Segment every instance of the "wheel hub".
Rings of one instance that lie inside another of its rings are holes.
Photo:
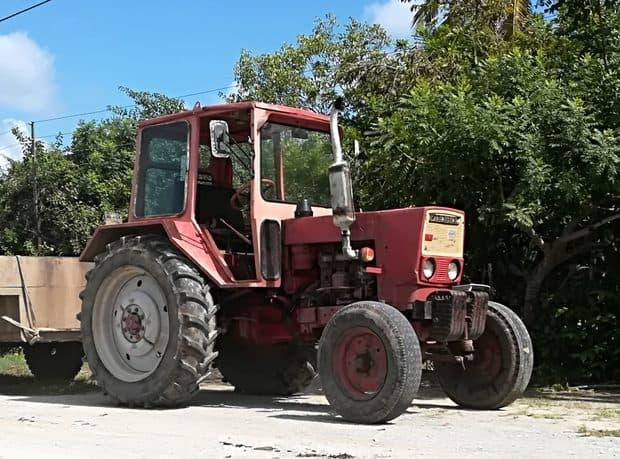
[[[145,315],[142,309],[137,305],[129,305],[122,313],[121,323],[123,336],[131,343],[136,343],[143,339],[145,335],[145,326],[143,322]]]
[[[494,334],[487,330],[481,336],[474,344],[475,348],[474,357],[473,361],[468,366],[468,370],[474,372],[481,378],[490,381],[494,380],[499,374],[502,368],[502,356],[500,343]]]

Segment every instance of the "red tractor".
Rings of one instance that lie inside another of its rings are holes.
[[[81,328],[84,349],[92,372],[102,389],[122,404],[144,407],[186,404],[214,365],[239,392],[285,396],[303,390],[318,372],[324,392],[333,409],[346,420],[364,423],[381,423],[401,415],[411,403],[419,387],[423,363],[430,360],[446,394],[460,406],[491,410],[507,405],[521,395],[529,382],[533,361],[531,341],[524,325],[510,309],[488,300],[488,286],[459,284],[463,270],[464,212],[442,207],[418,207],[372,212],[354,212],[350,172],[341,152],[337,103],[330,117],[288,107],[250,102],[203,107],[140,123],[128,223],[98,227],[80,259],[95,262],[82,295]]]

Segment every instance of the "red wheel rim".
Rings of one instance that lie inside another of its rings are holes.
[[[482,378],[489,381],[493,380],[498,376],[502,369],[502,350],[498,338],[487,329],[474,343],[475,350],[474,359],[468,366],[477,373]]]
[[[387,373],[387,355],[384,343],[377,335],[368,328],[356,327],[346,332],[338,342],[334,355],[334,372],[341,387],[346,391],[348,396],[355,400],[368,400],[374,397],[384,385]]]

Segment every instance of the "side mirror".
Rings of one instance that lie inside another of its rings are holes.
[[[228,125],[226,121],[222,120],[212,120],[209,122],[211,145],[211,152],[213,157],[218,158],[228,158],[230,155],[230,142]]]

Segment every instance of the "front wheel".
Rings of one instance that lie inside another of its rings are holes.
[[[362,301],[343,308],[332,317],[322,334],[318,351],[319,374],[325,395],[332,407],[347,421],[372,424],[386,422],[399,416],[409,407],[420,385],[422,362],[419,342],[411,325],[399,310],[383,303],[367,301]]]
[[[508,405],[522,395],[530,381],[533,365],[533,356],[532,343],[526,327],[517,315],[505,306],[494,302],[489,302],[485,330],[479,338],[474,341],[474,359],[470,362],[465,362],[465,368],[458,364],[436,362],[434,365],[440,384],[448,397],[461,406],[474,409],[497,409]]]
[[[82,295],[81,330],[84,349],[91,371],[104,391],[121,403],[132,406],[173,406],[186,403],[198,389],[199,382],[206,377],[217,354],[213,349],[217,334],[215,320],[216,309],[206,284],[195,268],[166,241],[156,237],[127,237],[108,245],[107,252],[97,257],[94,269],[87,274],[87,283]]]

